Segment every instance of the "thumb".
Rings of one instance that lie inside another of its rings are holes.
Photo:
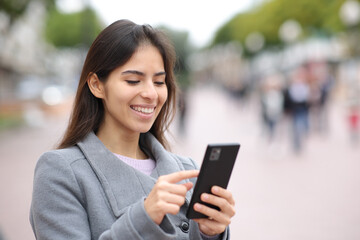
[[[187,182],[183,184],[187,189],[188,192],[193,186],[193,183],[191,182]]]

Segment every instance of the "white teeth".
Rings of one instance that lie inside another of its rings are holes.
[[[139,112],[146,113],[148,114],[153,112],[154,110],[154,108],[150,108],[136,107],[132,107],[134,110]]]

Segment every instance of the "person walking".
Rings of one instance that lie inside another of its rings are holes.
[[[292,137],[293,149],[295,153],[300,153],[303,151],[305,140],[309,130],[309,103],[310,91],[306,75],[306,70],[303,66],[299,66],[294,72],[291,77],[289,86],[286,93],[288,101],[287,105],[290,110],[290,114],[292,119]]]
[[[235,213],[235,201],[230,191],[216,186],[212,187],[212,194],[202,194],[203,202],[217,206],[221,210],[216,210],[200,203],[195,204],[194,209],[210,218],[188,220],[185,215],[188,208],[192,192],[192,188],[199,173],[197,164],[191,159],[170,152],[165,133],[174,115],[176,104],[176,83],[173,71],[175,59],[175,52],[172,45],[162,32],[147,25],[138,25],[128,20],[119,20],[110,25],[101,32],[90,47],[82,71],[69,124],[62,140],[57,149],[46,152],[39,159],[35,170],[30,217],[32,228],[37,239],[127,239],[155,239],[230,239],[229,224]]]

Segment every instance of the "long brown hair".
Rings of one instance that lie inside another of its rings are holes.
[[[110,73],[116,68],[125,64],[131,57],[140,45],[146,43],[150,43],[158,49],[163,59],[166,76],[166,83],[168,91],[168,98],[150,130],[151,133],[168,149],[168,143],[165,136],[165,132],[168,128],[175,115],[177,85],[173,71],[176,58],[174,48],[170,41],[164,33],[147,25],[138,25],[128,20],[120,20],[111,24],[100,33],[94,41],[89,50],[82,70],[69,123],[63,138],[57,148],[64,148],[72,146],[83,139],[86,135],[92,131],[97,132],[104,118],[104,107],[101,99],[96,98],[91,92],[87,83],[87,79],[91,74],[96,73],[101,82],[105,82]]]

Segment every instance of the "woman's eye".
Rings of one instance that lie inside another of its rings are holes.
[[[140,82],[139,80],[126,80],[127,83],[133,85],[134,85]]]
[[[155,84],[161,86],[159,85],[164,85],[166,83],[163,81],[156,81],[154,82]]]

